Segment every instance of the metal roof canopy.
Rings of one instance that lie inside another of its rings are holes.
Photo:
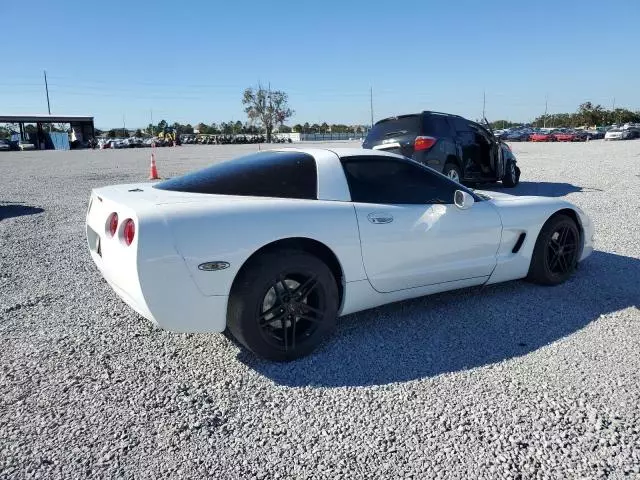
[[[54,115],[48,115],[0,115],[0,123],[56,123],[94,122],[94,117],[90,116],[76,116]]]

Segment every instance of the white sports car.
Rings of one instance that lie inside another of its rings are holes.
[[[92,192],[86,219],[86,231],[91,256],[109,284],[136,312],[163,328],[179,332],[221,332],[227,329],[238,341],[259,356],[274,360],[290,360],[310,353],[335,326],[336,317],[392,302],[448,290],[525,278],[540,284],[555,285],[567,280],[577,264],[593,252],[593,225],[578,207],[558,198],[522,197],[470,190],[431,169],[402,156],[379,151],[356,149],[280,149],[259,152],[165,181],[98,188]]]

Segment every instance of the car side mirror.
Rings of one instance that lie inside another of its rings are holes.
[[[454,194],[454,202],[456,206],[462,210],[465,210],[471,208],[475,201],[472,195],[464,191],[460,190],[456,190]]]

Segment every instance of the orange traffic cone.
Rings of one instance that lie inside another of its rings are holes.
[[[151,158],[150,173],[149,180],[157,180],[161,178],[158,175],[155,158],[155,154],[153,153],[151,154]]]

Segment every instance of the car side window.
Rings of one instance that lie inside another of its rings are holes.
[[[469,122],[462,118],[454,117],[453,118],[453,124],[455,128],[456,132],[460,133],[463,132],[472,132],[471,126],[470,126]]]
[[[451,129],[446,117],[447,116],[436,114],[427,114],[424,118],[424,131],[427,135],[431,135],[437,137],[435,138],[451,137],[452,135]]]
[[[452,204],[456,185],[434,172],[430,172],[428,168],[413,164],[407,161],[375,156],[342,157],[342,164],[351,194],[352,201],[363,203],[386,204]]]

